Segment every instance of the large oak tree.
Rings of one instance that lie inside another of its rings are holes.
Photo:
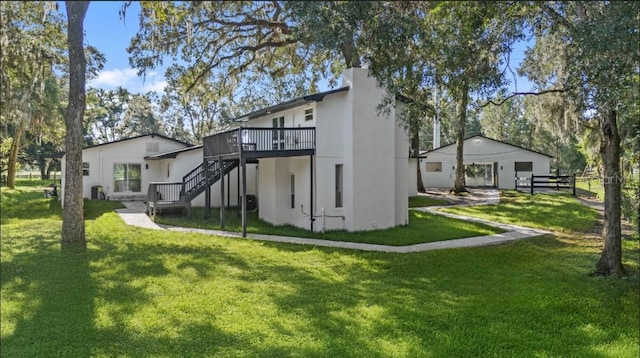
[[[83,184],[82,177],[82,158],[83,136],[82,124],[85,105],[85,91],[86,61],[84,52],[83,33],[83,26],[85,15],[89,5],[89,1],[66,1],[68,28],[69,70],[69,98],[66,116],[66,161],[64,195],[64,207],[61,244],[63,252],[82,251],[86,249],[82,188]]]
[[[621,185],[624,177],[620,169],[621,150],[621,127],[632,121],[638,122],[637,116],[630,115],[638,99],[638,78],[640,71],[640,5],[636,2],[600,2],[544,2],[532,8],[531,26],[539,40],[528,55],[529,61],[526,73],[545,88],[562,88],[566,99],[577,108],[579,122],[597,135],[604,168],[605,207],[603,236],[604,246],[601,256],[596,266],[596,272],[600,274],[625,275],[622,263],[621,224]],[[556,46],[549,48],[549,38],[555,40]]]

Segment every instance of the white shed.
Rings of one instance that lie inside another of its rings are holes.
[[[489,138],[482,135],[475,135],[464,140],[464,154],[463,161],[465,168],[465,182],[468,187],[493,187],[501,189],[515,189],[515,177],[529,177],[533,174],[538,175],[549,175],[551,156],[525,148]],[[456,157],[456,145],[454,143],[426,152],[421,156],[425,159],[420,159],[425,187],[442,188],[448,188],[453,187],[455,177]]]

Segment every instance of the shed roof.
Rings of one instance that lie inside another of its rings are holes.
[[[465,138],[465,142],[471,139],[478,137],[493,141],[499,143],[534,153],[546,156],[553,159],[553,156],[537,151],[536,151],[516,145],[505,142],[487,137],[481,134],[478,134]],[[420,154],[422,155],[426,155],[430,153],[436,152],[444,148],[455,145],[457,143],[455,142],[442,146],[438,148],[426,151],[421,151]]]
[[[146,156],[144,159],[151,160],[169,159],[173,159],[177,157],[179,154],[190,151],[200,149],[204,146],[202,145],[196,145],[188,147],[155,154]]]
[[[88,149],[103,146],[122,142],[149,136],[153,138],[154,137],[158,137],[172,141],[178,143],[185,145],[188,147],[194,146],[190,143],[185,142],[172,138],[168,137],[164,135],[156,133],[148,133],[150,134],[145,134],[113,141],[94,145],[83,148],[84,149]]]

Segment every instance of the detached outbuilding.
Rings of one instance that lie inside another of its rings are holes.
[[[516,178],[529,177],[533,175],[549,175],[552,156],[486,137],[482,135],[475,135],[464,140],[464,154],[463,161],[465,168],[465,182],[468,187],[492,187],[502,189],[514,189]],[[453,143],[436,149],[422,153],[420,163],[425,187],[442,188],[448,188],[453,187],[455,177],[456,157],[456,145]]]

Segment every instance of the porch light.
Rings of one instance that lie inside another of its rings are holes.
[[[148,170],[148,166],[149,167],[147,162],[146,164],[145,162],[145,169]]]

